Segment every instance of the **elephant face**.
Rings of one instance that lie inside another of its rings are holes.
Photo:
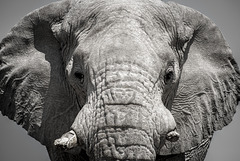
[[[200,155],[204,158],[214,131],[220,129],[231,121],[239,96],[239,72],[230,50],[217,27],[207,18],[195,10],[173,3],[166,3],[159,1],[122,0],[114,1],[99,0],[87,1],[65,1],[53,3],[35,11],[25,17],[13,28],[8,36],[2,40],[0,54],[0,108],[2,113],[23,126],[29,134],[47,147],[51,160],[150,160],[163,159],[169,156],[174,155],[183,158],[190,156],[194,161]]]
[[[91,24],[91,30],[87,30],[79,31],[80,26],[74,27],[73,35],[81,34],[86,36],[73,36],[72,40],[68,43],[73,49],[72,53],[66,53],[68,57],[66,63],[67,79],[76,92],[78,101],[83,106],[71,128],[77,133],[79,140],[83,140],[83,144],[86,148],[88,154],[94,153],[97,161],[101,158],[128,159],[138,159],[155,160],[156,153],[155,149],[159,149],[163,146],[166,134],[175,130],[176,124],[172,115],[165,106],[166,104],[170,110],[172,99],[167,99],[167,95],[174,95],[180,75],[180,64],[183,60],[177,56],[184,53],[178,53],[169,46],[172,40],[168,35],[166,30],[159,28],[163,24],[156,25],[148,24],[147,17],[137,17],[133,14],[139,14],[143,12],[132,10],[136,6],[136,2],[127,6],[121,3],[111,4],[108,8],[104,8],[98,11],[93,11],[95,24]],[[81,25],[88,26],[90,22],[86,22]],[[64,30],[68,30],[69,26],[65,26]],[[76,20],[80,22],[86,19],[84,16],[83,20]],[[85,129],[84,126],[89,126],[89,129]],[[83,124],[83,118],[87,121]],[[82,131],[87,131],[83,135]],[[60,39],[67,39],[63,37]]]

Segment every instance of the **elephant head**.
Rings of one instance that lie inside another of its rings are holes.
[[[230,49],[219,30],[207,17],[196,11],[187,7],[173,3],[165,3],[159,0],[93,0],[89,1],[79,0],[66,0],[59,2],[53,3],[34,11],[23,18],[0,43],[0,110],[11,119],[25,128],[30,135],[47,147],[51,160],[171,160],[176,159],[203,160],[212,137],[213,133],[229,123],[234,114],[239,98],[239,71]]]

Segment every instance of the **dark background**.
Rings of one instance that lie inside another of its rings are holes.
[[[206,15],[214,22],[217,24],[232,49],[235,58],[240,66],[240,53],[239,55],[240,47],[240,0],[175,0],[175,2],[194,8]],[[17,126],[15,122],[11,121],[6,117],[3,117],[0,113],[0,161],[49,161],[48,155],[45,147],[29,136],[27,135],[26,131],[19,126]],[[240,119],[240,111],[238,109],[232,123],[221,131],[215,132],[215,134],[205,161],[240,161],[240,125],[239,127]],[[0,3],[0,40],[5,37],[11,28],[25,15],[35,9],[57,0],[2,0]]]

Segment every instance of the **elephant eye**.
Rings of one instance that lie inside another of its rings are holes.
[[[84,82],[84,74],[83,74],[79,72],[75,72],[75,74],[74,74],[77,79],[79,79],[81,84],[85,83]]]
[[[173,69],[168,69],[166,72],[165,77],[164,75],[164,80],[165,84],[166,84],[170,83],[173,79],[174,75]]]

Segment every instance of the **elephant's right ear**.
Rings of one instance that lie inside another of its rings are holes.
[[[226,42],[217,26],[207,17],[195,10],[175,3],[168,3],[170,10],[176,21],[183,30],[178,30],[183,35],[187,35],[191,38],[185,48],[185,53],[187,58],[183,67],[178,89],[176,96],[173,102],[172,112],[177,124],[177,130],[180,135],[180,139],[176,142],[163,148],[160,153],[164,155],[181,153],[191,151],[190,155],[198,157],[205,155],[214,131],[222,129],[226,125],[231,122],[233,116],[236,110],[236,107],[240,98],[240,75],[238,67],[232,55],[231,50]],[[199,158],[192,158],[189,160],[199,160]],[[199,148],[200,151],[193,151]]]
[[[33,137],[43,143],[42,137],[44,136],[43,119],[47,119],[49,114],[49,109],[53,108],[59,105],[63,106],[68,101],[63,98],[67,96],[64,93],[64,89],[60,89],[60,88],[64,81],[64,72],[62,64],[62,56],[60,50],[60,45],[53,33],[53,27],[57,28],[69,9],[68,0],[51,4],[34,11],[23,18],[2,41],[0,45],[0,109],[3,115],[7,115],[11,119],[22,125],[28,132]],[[62,96],[59,96],[62,91]]]

